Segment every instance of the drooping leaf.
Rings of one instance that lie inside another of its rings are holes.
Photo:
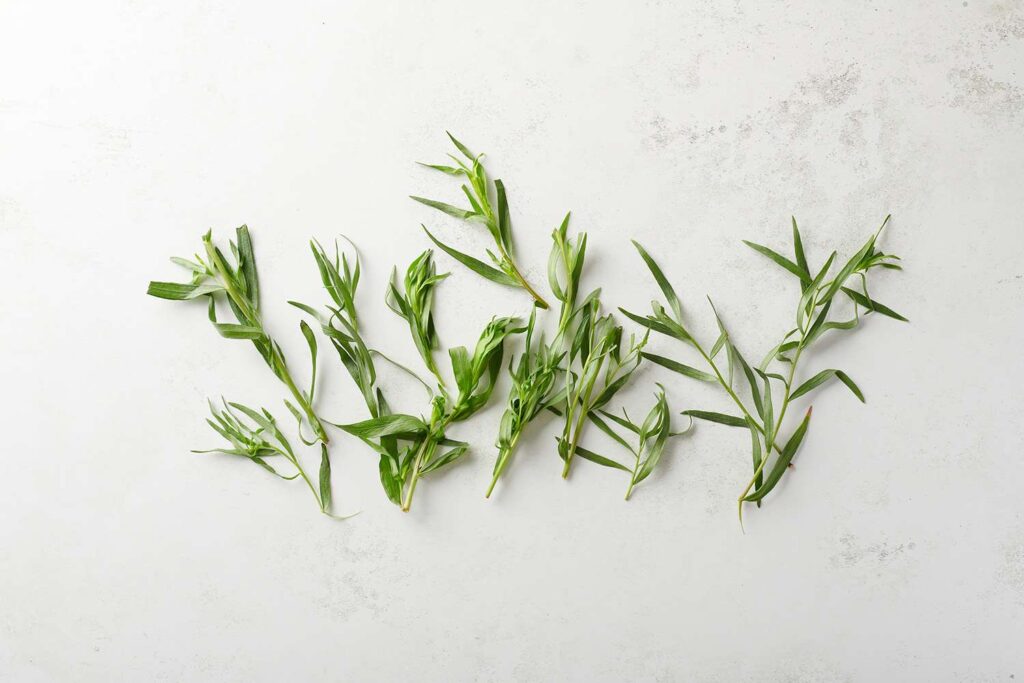
[[[770,473],[765,480],[762,486],[753,491],[742,500],[749,502],[755,502],[762,499],[778,484],[799,447],[803,439],[807,429],[812,410],[808,409],[806,415],[777,458]]]
[[[468,220],[476,215],[474,212],[461,209],[446,203],[421,197],[410,195],[410,198],[425,205],[438,210],[444,213],[459,219]]]
[[[505,273],[473,257],[458,251],[440,241],[424,226],[423,228],[429,238],[444,252],[478,274],[496,283],[508,286],[520,286],[517,281]]]
[[[332,503],[331,470],[330,462],[326,445],[321,442],[321,462],[319,474],[319,485],[322,508],[326,513],[331,509]]]
[[[360,438],[369,439],[392,435],[399,436],[412,436],[422,434],[428,430],[428,426],[421,419],[414,416],[403,414],[390,414],[359,422],[345,425],[336,425],[341,429]]]
[[[264,333],[262,329],[258,327],[246,325],[229,323],[214,323],[215,327],[219,334],[224,337],[230,339],[258,340],[264,337]]]
[[[804,273],[809,274],[810,270],[805,254],[801,237],[795,217],[791,217],[795,258],[796,256],[796,264]]]
[[[798,277],[802,283],[809,283],[811,279],[809,274],[799,266],[775,251],[756,243],[745,240],[743,241],[746,245],[765,256],[781,267]]]
[[[681,414],[700,419],[725,425],[735,427],[747,427],[747,423],[744,418],[712,411],[696,410],[684,410]]]
[[[711,374],[662,356],[645,352],[642,352],[642,357],[650,361],[683,375],[700,381],[709,382],[716,382],[716,377]]]
[[[632,472],[629,468],[611,459],[577,445],[575,451],[577,455],[584,459],[606,467],[617,469],[630,473]]]
[[[790,399],[795,399],[809,392],[825,382],[834,376],[846,385],[855,396],[863,403],[865,399],[860,389],[848,375],[841,370],[831,369],[827,369],[818,373],[806,381],[790,394]]]
[[[217,293],[225,289],[220,285],[211,283],[189,284],[153,281],[148,285],[147,294],[159,298],[171,300],[187,300],[196,298],[200,296]]]
[[[675,316],[676,321],[682,323],[682,311],[680,302],[674,289],[656,262],[640,244],[635,240],[631,241],[646,264],[663,293],[669,305]]]
[[[843,286],[842,291],[854,301],[866,309],[897,320],[905,322],[909,322],[907,318],[888,307],[866,296],[860,292]]]

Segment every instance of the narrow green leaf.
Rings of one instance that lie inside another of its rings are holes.
[[[355,423],[344,425],[336,425],[341,429],[360,438],[367,439],[393,435],[397,436],[425,434],[429,427],[420,419],[411,415],[399,414],[391,414]]]
[[[466,171],[463,169],[449,166],[429,164],[420,162],[417,162],[419,165],[454,176],[466,175]]]
[[[638,241],[632,240],[633,244],[645,262],[660,288],[665,296],[668,303],[675,316],[677,322],[682,323],[682,313],[681,304],[674,289],[658,265]]]
[[[331,509],[332,503],[331,470],[330,462],[326,445],[321,442],[321,462],[319,474],[319,484],[321,504],[323,511],[327,512]]]
[[[805,273],[809,274],[810,270],[805,254],[800,234],[795,217],[791,217],[792,225],[794,248],[795,256],[797,261],[797,265]]]
[[[619,311],[628,318],[638,324],[644,327],[668,336],[684,341],[689,341],[689,338],[664,323],[654,319],[637,315],[626,310],[620,307]]]
[[[577,445],[576,448],[576,455],[594,463],[607,467],[621,470],[631,474],[631,471],[629,468],[613,460]]]
[[[259,296],[258,280],[255,259],[250,234],[247,226],[242,224],[236,231],[238,254],[238,265],[244,281],[248,300],[252,303],[254,308],[258,308]]]
[[[745,419],[740,417],[716,412],[697,410],[687,410],[681,412],[681,414],[696,418],[729,426],[736,427],[747,427],[747,423]]]
[[[799,266],[780,254],[762,245],[745,240],[743,241],[746,245],[765,256],[781,267],[798,277],[802,283],[809,283],[811,279],[809,274]]]
[[[624,428],[634,433],[639,434],[640,430],[635,424],[628,420],[603,410],[598,411],[605,417],[615,422]]]
[[[761,466],[762,454],[759,431],[755,423],[748,418],[747,425],[750,431],[752,440],[752,457],[754,472]],[[756,476],[755,483],[755,490],[760,488],[763,483],[763,471]]]
[[[603,420],[594,411],[590,411],[587,416],[595,426],[596,426],[607,435],[621,445],[631,451],[633,450],[626,441]],[[635,430],[635,427],[631,428]]]
[[[398,506],[401,502],[401,485],[399,481],[391,459],[385,455],[381,455],[379,463],[379,473],[382,486],[389,500]]]
[[[659,365],[696,380],[707,382],[715,382],[716,378],[711,374],[662,356],[645,352],[641,352],[641,356],[646,359]]]
[[[416,196],[410,196],[410,198],[427,206],[431,207],[449,215],[464,220],[468,220],[475,215],[474,213],[445,203]]]
[[[511,224],[509,213],[509,208],[504,185],[502,180],[498,179],[494,181],[497,200],[497,211],[498,231],[502,244],[507,252],[511,255],[512,251]]]
[[[444,252],[478,274],[496,283],[508,286],[519,286],[519,284],[515,279],[503,272],[473,257],[458,251],[453,248],[448,246],[441,242],[436,238],[423,226],[424,230],[430,239]]]
[[[159,298],[171,300],[189,300],[201,296],[223,291],[223,287],[219,285],[202,283],[198,284],[191,284],[151,281],[147,289],[147,294]]]
[[[764,498],[779,482],[799,447],[805,435],[811,415],[813,409],[808,409],[804,418],[776,460],[771,471],[763,485],[748,495],[743,500],[749,502],[757,502]]]
[[[470,160],[474,162],[477,158],[477,156],[473,155],[471,151],[451,134],[450,132],[446,131],[446,133],[450,139],[459,151]]]
[[[842,291],[854,301],[866,309],[900,321],[909,322],[907,318],[888,307],[866,296],[860,292],[843,286]]]
[[[204,266],[186,259],[178,257],[170,257],[170,261],[195,273],[205,274],[206,270]]]
[[[808,393],[834,376],[846,385],[850,390],[861,402],[865,402],[864,396],[859,388],[849,376],[842,371],[834,369],[827,369],[818,373],[799,386],[798,388],[791,393],[790,398],[794,399]]]
[[[310,351],[311,359],[312,374],[309,387],[309,400],[312,401],[315,394],[317,370],[317,354],[318,348],[316,339],[314,333],[307,323],[304,320],[300,322],[300,329],[307,342]]]
[[[238,339],[257,340],[264,337],[264,333],[261,328],[247,325],[227,323],[214,323],[215,328],[221,336],[230,339]]]

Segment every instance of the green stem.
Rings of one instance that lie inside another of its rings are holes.
[[[424,440],[417,452],[412,469],[412,477],[401,506],[402,512],[408,512],[411,507],[413,497],[420,474],[420,470],[427,447],[433,442],[433,437],[429,434]]]
[[[562,478],[567,479],[572,459],[575,453],[583,426],[585,418],[588,412],[587,406],[590,400],[596,380],[596,374],[594,380],[587,387],[586,393],[580,406],[580,412],[576,422],[576,426],[575,430],[569,429],[572,436],[569,450],[567,451],[562,473]],[[569,415],[567,413],[567,425],[571,423]],[[585,368],[583,374],[585,377]]]
[[[289,459],[298,471],[301,477],[306,483],[310,490],[313,494],[322,513],[325,512],[322,500],[316,488],[300,464],[297,458],[289,457]]]
[[[535,302],[536,306],[542,309],[549,309],[549,304],[535,290],[529,283],[521,273],[514,261],[500,243],[496,243],[502,257],[511,268],[514,276],[520,283],[522,288],[526,290],[531,295]]]
[[[497,482],[508,463],[520,437],[522,432],[521,431],[514,434],[506,447],[499,452],[498,463],[491,482],[485,494],[485,498],[489,498]]]
[[[288,388],[305,413],[310,423],[316,437],[325,444],[330,441],[322,424],[305,397],[295,384],[286,368],[282,359],[281,367],[283,371],[280,376],[282,381]]]
[[[790,389],[803,348],[803,340],[802,338],[794,356],[791,366],[785,392],[783,404],[780,412],[779,417],[773,430],[773,447],[781,453],[781,449],[779,449],[777,442],[774,442],[780,428],[790,401]],[[742,507],[743,500],[749,493],[755,484],[757,479],[762,473],[769,458],[765,457],[755,470],[753,476],[739,497],[739,505]]]

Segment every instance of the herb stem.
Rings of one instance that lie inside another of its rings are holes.
[[[801,338],[792,362],[786,387],[783,404],[780,410],[779,417],[773,430],[773,442],[772,446],[781,453],[777,443],[776,437],[780,428],[790,401],[790,389],[801,354],[804,347],[804,338]],[[761,460],[752,477],[739,497],[739,505],[742,507],[743,500],[749,493],[755,484],[757,479],[762,473],[769,458],[766,457]]]
[[[693,343],[694,345],[713,371],[716,376],[718,382],[740,409],[744,416],[748,418],[758,431],[763,435],[765,434],[764,427],[752,416],[738,396],[731,387],[725,380],[717,366],[712,359],[705,351],[699,343],[694,338]],[[781,454],[781,450],[777,445],[773,443],[773,447]]]
[[[297,457],[289,458],[298,471],[301,477],[305,482],[313,494],[322,512],[325,512],[322,500],[316,488],[299,462]]]
[[[497,246],[502,257],[509,266],[513,272],[513,276],[519,281],[522,286],[533,298],[537,307],[545,310],[549,309],[549,304],[541,297],[520,272],[516,264],[502,245],[498,244]]]
[[[596,375],[594,379],[588,386],[583,401],[580,405],[580,410],[579,415],[576,420],[576,426],[571,439],[569,450],[567,451],[562,473],[562,478],[567,480],[572,459],[576,451],[578,443],[585,419],[588,412],[588,405],[593,391]],[[567,415],[567,424],[571,424],[571,416]]]
[[[312,428],[316,437],[325,444],[329,443],[329,438],[322,424],[312,408],[309,402],[295,384],[282,359],[280,366],[282,370],[280,377],[295,399],[302,408],[310,422]]]
[[[495,471],[491,482],[485,494],[485,498],[489,498],[497,482],[508,463],[522,433],[523,432],[519,431],[513,435],[506,447],[499,453],[498,465]]]
[[[413,463],[412,470],[411,480],[404,499],[401,506],[402,512],[407,512],[410,510],[414,493],[420,474],[420,468],[424,458],[424,454],[427,449],[428,444],[432,443],[433,437],[428,435],[420,445]]]

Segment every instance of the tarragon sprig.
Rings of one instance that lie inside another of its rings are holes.
[[[525,346],[517,364],[510,364],[509,371],[512,382],[505,411],[501,420],[496,445],[498,452],[491,482],[485,494],[489,498],[497,482],[509,464],[524,430],[544,409],[564,405],[566,396],[565,383],[558,381],[563,372],[561,364],[568,350],[568,340],[572,338],[573,322],[578,316],[577,298],[585,259],[587,238],[584,232],[573,240],[567,234],[570,217],[568,213],[559,228],[552,232],[553,243],[548,269],[549,285],[561,304],[558,329],[552,342],[546,343],[543,333],[534,338],[536,315],[532,312],[527,328]]]
[[[245,458],[283,479],[292,480],[301,476],[313,495],[321,512],[331,516],[332,498],[330,480],[330,463],[325,443],[321,443],[321,463],[318,485],[314,484],[305,471],[287,439],[278,427],[274,416],[264,408],[258,411],[239,403],[224,401],[224,408],[220,411],[210,402],[211,418],[206,419],[209,426],[226,440],[230,446],[204,450],[194,450],[193,453],[221,453]],[[267,458],[283,456],[297,471],[289,476],[281,474],[267,462]],[[250,422],[246,422],[235,411],[242,413]]]
[[[600,465],[624,471],[630,475],[630,481],[625,494],[625,500],[629,500],[635,486],[649,477],[660,461],[670,439],[688,432],[692,426],[692,418],[686,430],[673,432],[671,426],[671,413],[665,394],[664,388],[659,384],[659,389],[655,396],[655,402],[642,423],[638,424],[631,420],[625,408],[621,417],[602,410],[598,411],[601,416],[591,413],[589,419],[606,434],[628,451],[632,457],[632,461],[628,466],[578,445],[576,454],[580,457]],[[620,435],[605,419],[628,431],[627,437]],[[636,446],[631,445],[626,438],[636,438]]]
[[[546,408],[564,402],[564,387],[559,391],[558,378],[561,372],[560,364],[566,353],[557,349],[557,344],[546,344],[542,333],[534,343],[535,312],[532,312],[527,326],[525,347],[516,365],[510,364],[509,372],[512,380],[507,405],[500,422],[496,445],[498,452],[490,484],[486,492],[486,497],[490,497],[498,480],[505,470],[527,425]]]
[[[438,346],[438,339],[432,315],[433,295],[436,285],[448,277],[449,273],[437,274],[432,250],[426,250],[407,267],[404,280],[400,287],[397,281],[397,269],[393,270],[385,300],[389,308],[406,321],[409,326],[411,336],[420,355],[428,369],[436,379],[439,387],[444,390],[445,384],[433,357],[433,352]]]
[[[281,347],[264,329],[260,312],[259,287],[255,259],[248,227],[243,225],[236,230],[236,240],[229,243],[234,265],[212,241],[212,232],[208,231],[202,238],[206,259],[196,254],[195,261],[172,257],[173,262],[189,270],[192,274],[191,283],[179,283],[152,281],[146,291],[151,296],[172,300],[190,300],[205,296],[208,300],[208,316],[216,329],[224,338],[250,340],[276,376],[285,384],[301,411],[286,400],[289,409],[297,416],[304,415],[312,429],[316,440],[327,443],[328,437],[321,421],[313,409],[317,361],[317,344],[312,331],[305,322],[300,323],[300,329],[309,347],[312,365],[312,375],[308,392],[298,388],[290,373]],[[235,324],[218,322],[216,312],[216,299],[219,295],[225,297],[236,320]]]
[[[448,132],[449,138],[464,158],[448,155],[456,165],[420,164],[426,167],[457,177],[464,177],[469,182],[460,186],[469,201],[471,209],[463,209],[444,202],[416,196],[410,196],[416,201],[459,219],[484,226],[493,238],[497,252],[486,251],[493,265],[457,250],[441,242],[423,226],[428,237],[443,251],[481,276],[500,284],[522,288],[532,296],[536,306],[547,310],[548,304],[523,276],[520,267],[515,263],[510,214],[504,184],[500,179],[491,182],[481,161],[483,154],[475,155],[464,145]],[[495,198],[496,208],[491,199],[492,191]]]
[[[433,289],[447,274],[436,275],[429,250],[417,258],[407,270],[407,276],[401,288],[393,277],[388,296],[389,307],[409,323],[410,333],[427,367],[436,377],[440,394],[432,397],[429,417],[391,413],[383,403],[381,414],[368,420],[340,426],[343,430],[360,438],[380,454],[381,480],[388,497],[405,511],[410,509],[418,481],[424,475],[450,464],[466,453],[470,444],[448,438],[446,432],[450,424],[467,419],[481,409],[491,397],[502,363],[505,338],[525,330],[519,319],[510,317],[495,318],[485,327],[472,353],[463,346],[448,350],[457,392],[449,390],[433,359],[433,350],[438,344],[432,313]]]
[[[605,406],[619,390],[624,387],[642,361],[642,350],[648,341],[648,333],[641,338],[631,335],[628,348],[623,349],[623,327],[616,324],[612,314],[600,314],[601,300],[597,296],[588,298],[582,309],[577,327],[567,356],[566,401],[561,407],[564,411],[564,425],[562,434],[558,441],[558,453],[563,462],[562,477],[567,477],[587,420],[592,412]]]
[[[888,215],[878,230],[834,275],[829,276],[837,253],[831,254],[820,269],[814,270],[810,267],[795,219],[792,223],[795,262],[764,246],[747,242],[749,246],[797,277],[800,281],[801,293],[796,313],[796,324],[766,356],[759,366],[752,368],[735,345],[717,311],[712,307],[719,329],[719,336],[709,351],[685,328],[679,299],[657,263],[638,243],[633,242],[665,296],[671,313],[657,302],[652,303],[653,314],[641,316],[622,310],[624,314],[640,324],[692,346],[702,358],[711,373],[662,356],[644,354],[647,359],[693,379],[718,383],[738,408],[741,416],[701,410],[683,411],[688,416],[750,430],[754,474],[741,493],[738,502],[741,522],[744,502],[760,503],[778,484],[794,457],[806,433],[811,415],[811,408],[788,439],[781,439],[782,426],[791,401],[808,394],[833,377],[842,382],[860,401],[865,401],[861,390],[845,372],[837,369],[822,370],[799,385],[794,384],[799,363],[805,351],[829,330],[853,330],[861,320],[860,309],[904,321],[905,317],[871,298],[867,284],[868,272],[875,268],[900,269],[899,257],[876,250],[878,236],[889,220]],[[841,293],[853,302],[853,318],[833,322],[830,316],[836,296]],[[734,370],[740,371],[745,379],[753,407],[749,408],[733,387]],[[775,401],[773,383],[782,389],[782,401]],[[724,369],[715,359],[724,348],[726,360]],[[771,371],[775,362],[784,365],[784,374]],[[851,280],[859,282],[860,289],[848,285]],[[772,462],[772,451],[778,454]]]

